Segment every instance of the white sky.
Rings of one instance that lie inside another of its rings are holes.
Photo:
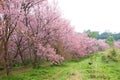
[[[79,32],[90,29],[90,30],[94,31],[98,31],[102,32],[107,31],[116,32],[120,32],[120,0],[58,0],[59,4],[60,7],[62,12],[67,19],[71,20],[72,25],[75,25],[75,30]]]

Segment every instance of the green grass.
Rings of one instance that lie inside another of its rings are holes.
[[[40,67],[36,69],[31,69],[23,73],[17,74],[13,74],[7,77],[6,76],[2,76],[1,75],[0,80],[120,80],[120,62],[115,62],[111,61],[107,63],[106,63],[102,61],[102,57],[103,53],[100,52],[96,54],[92,54],[91,56],[75,60],[65,62],[60,66],[52,66]]]

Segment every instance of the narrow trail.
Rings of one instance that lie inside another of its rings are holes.
[[[74,71],[74,75],[69,76],[68,80],[82,80],[82,74],[80,73],[76,70]]]
[[[23,67],[17,70],[12,70],[11,74],[20,74],[28,71],[32,69],[32,67]],[[0,75],[1,76],[6,76],[5,71],[6,70],[3,70]]]

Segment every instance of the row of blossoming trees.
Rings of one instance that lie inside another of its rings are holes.
[[[30,62],[32,63],[33,67],[39,66],[38,65],[38,63],[44,61],[48,61],[52,64],[60,65],[63,60],[66,60],[74,58],[78,58],[84,56],[86,56],[97,51],[105,50],[105,49],[109,47],[103,40],[98,40],[90,38],[85,34],[77,33],[74,30],[71,25],[69,21],[63,18],[57,9],[55,2],[54,0],[53,3],[49,4],[47,0],[0,0],[0,17],[1,15],[0,22],[0,68],[3,67],[6,71],[7,75],[10,74],[12,66],[19,62],[20,63],[25,66],[26,65]]]

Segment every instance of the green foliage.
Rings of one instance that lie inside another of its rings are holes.
[[[6,76],[0,77],[0,80],[120,80],[120,75],[118,75],[120,72],[120,63],[118,62],[114,62],[114,61],[107,63],[103,63],[102,59],[101,61],[102,55],[107,54],[108,54],[107,52],[103,53],[100,52],[100,53],[89,55],[91,56],[75,60],[69,61],[64,62],[64,64],[60,66],[45,66],[47,67],[43,66],[42,68],[42,66],[36,69],[33,69],[28,71],[24,73],[11,75],[7,77]],[[116,55],[115,51],[113,49],[112,51],[112,55]],[[92,62],[92,65],[87,64],[90,62]]]
[[[104,55],[102,56],[102,60],[106,62],[112,61],[117,62],[119,62],[120,60],[120,49],[116,48],[110,48],[112,49],[108,49]]]
[[[108,36],[113,36],[116,41],[120,40],[120,33],[116,33],[108,32],[104,32],[100,34],[99,34],[97,38],[100,39],[107,39]]]
[[[114,40],[113,36],[108,36],[106,40],[106,44],[107,43],[111,46],[113,46],[114,42]]]
[[[100,33],[96,31],[92,31],[88,30],[84,32],[87,33],[89,37],[94,38],[96,38],[96,40],[99,34]]]

